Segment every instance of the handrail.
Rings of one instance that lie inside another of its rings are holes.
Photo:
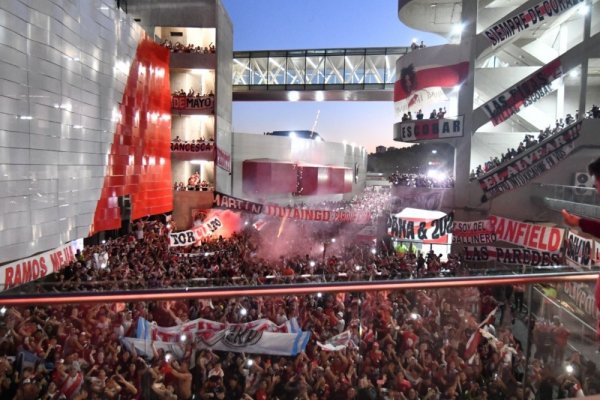
[[[590,281],[598,279],[598,273],[578,272],[518,275],[509,275],[489,277],[443,278],[414,279],[410,280],[364,281],[333,283],[275,285],[269,286],[248,286],[228,287],[160,289],[127,291],[48,293],[27,295],[0,295],[0,305],[40,305],[76,303],[123,302],[227,298],[250,296],[270,296],[303,295],[321,293],[352,292],[361,292],[388,290],[404,290],[435,289],[472,286],[484,286],[579,281]]]

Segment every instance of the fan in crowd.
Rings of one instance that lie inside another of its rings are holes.
[[[207,93],[202,94],[204,93],[197,92],[192,88],[190,88],[187,93],[184,89],[177,90],[173,92],[172,91],[172,96],[180,96],[195,97],[199,98],[200,97],[206,97],[208,96],[213,98],[214,94],[212,90]]]

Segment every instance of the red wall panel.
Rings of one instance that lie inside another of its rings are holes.
[[[122,118],[117,123],[103,187],[96,209],[90,234],[105,230],[118,229],[121,225],[121,214],[118,204],[118,196],[131,195],[131,218],[136,219],[149,215],[172,211],[173,198],[171,178],[170,146],[171,126],[171,101],[169,79],[169,50],[144,37],[139,43],[134,60],[131,65],[124,93],[119,109]]]
[[[243,178],[242,189],[245,194],[251,195],[292,193],[296,191],[296,172],[294,164],[290,162],[278,162],[267,160],[245,160],[243,163]]]

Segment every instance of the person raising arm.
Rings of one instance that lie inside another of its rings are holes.
[[[563,208],[562,214],[565,224],[572,227],[576,227],[580,229],[584,232],[592,235],[600,239],[600,221],[581,217],[570,213]],[[598,195],[600,195],[600,158],[598,158],[588,166],[588,173],[594,177],[594,186]]]

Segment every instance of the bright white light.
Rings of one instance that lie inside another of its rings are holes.
[[[6,307],[2,306],[4,307],[0,308],[0,315],[4,316],[7,310]]]
[[[575,78],[579,76],[579,71],[575,69],[569,72],[569,77]]]
[[[571,364],[567,364],[569,365],[566,365],[565,369],[568,374],[572,374],[574,372],[574,368]]]
[[[452,28],[451,33],[454,35],[460,35],[462,32],[464,28],[463,24],[455,24]]]
[[[248,359],[247,362],[247,366],[250,367],[254,364],[254,361],[252,359]]]
[[[288,136],[293,139],[295,139],[297,137],[296,132],[292,131],[293,132],[290,132]]]
[[[206,257],[208,257],[210,254],[211,253],[205,252],[204,255]]]
[[[172,354],[168,353],[165,356],[165,360],[166,362],[170,362],[171,361],[173,357]]]
[[[294,102],[300,100],[300,93],[297,91],[290,91],[288,94],[288,101]]]
[[[168,230],[171,229],[171,224],[167,224],[166,227]]]
[[[19,119],[24,120],[32,120],[33,118],[32,116],[22,115],[18,117]]]
[[[416,320],[418,319],[418,314],[414,313],[411,313],[410,316],[411,319]]]
[[[446,179],[446,174],[443,172],[435,170],[429,170],[427,174],[428,177],[434,180],[441,181],[445,179]]]
[[[590,9],[588,5],[584,4],[582,4],[582,5],[578,12],[579,12],[580,15],[587,15]]]
[[[318,298],[321,298],[322,297],[322,293],[320,292],[318,292],[317,295]]]
[[[120,72],[124,74],[128,74],[129,73],[130,63],[126,61],[118,60],[117,60],[114,67],[115,72]]]
[[[191,160],[190,163],[194,165],[202,165],[208,161],[204,160]]]
[[[432,150],[432,154],[437,154],[437,150],[433,149],[435,150]]]
[[[180,340],[181,342],[185,342],[187,339],[187,338],[186,334],[181,334],[180,336]]]
[[[372,248],[371,251],[372,254],[376,254],[377,252],[378,251],[374,248]]]
[[[315,101],[319,102],[324,101],[324,99],[325,97],[323,92],[321,91],[317,91],[315,95]]]
[[[246,316],[247,314],[247,310],[245,308],[241,308],[240,311],[240,315],[242,316]]]
[[[356,264],[355,269],[357,271],[359,271],[363,268],[361,266],[357,265]]]
[[[452,91],[454,93],[458,93],[460,91],[461,87],[461,85],[458,85],[454,86],[454,87]]]
[[[102,244],[105,244],[106,242],[106,240],[102,240]]]
[[[313,261],[310,261],[309,264],[312,268],[313,267],[317,264]]]
[[[416,38],[412,38],[412,43],[417,43],[418,39]]]
[[[73,125],[73,128],[76,129],[81,129],[83,128],[82,125]]]
[[[245,221],[244,224],[246,226],[250,223],[247,221]]]
[[[336,241],[335,237],[334,239],[333,237],[331,240],[332,243],[335,243]]]

